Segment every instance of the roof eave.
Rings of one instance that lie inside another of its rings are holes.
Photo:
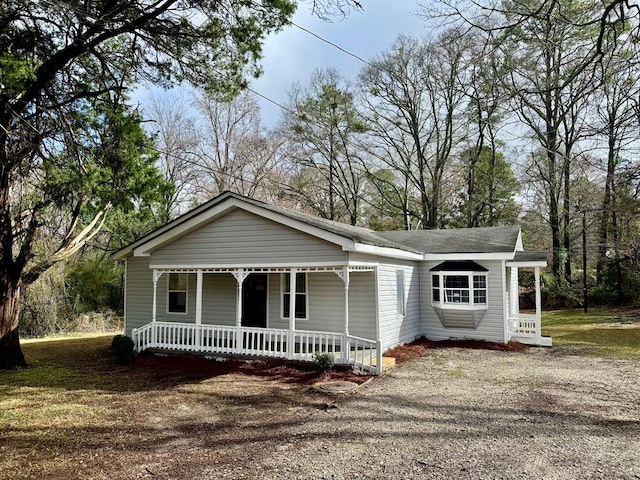
[[[424,261],[435,261],[458,260],[510,260],[514,258],[514,252],[453,252],[451,253],[425,253],[423,257]]]
[[[375,255],[392,258],[417,261],[423,260],[423,254],[408,251],[394,248],[377,246],[356,242],[353,251],[360,253]]]

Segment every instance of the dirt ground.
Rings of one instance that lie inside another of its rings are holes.
[[[42,434],[6,425],[0,431],[0,478],[109,479],[398,479],[419,478],[442,479],[640,479],[640,362],[580,356],[580,351],[564,348],[497,351],[440,347],[419,352],[422,356],[410,359],[348,395],[330,397],[312,391],[299,381],[274,381],[270,375],[196,371],[178,378],[165,368],[153,382],[133,381],[127,389],[112,388],[107,378],[103,385],[69,388],[69,401],[88,411],[82,422],[65,421],[64,412],[50,412],[60,419]],[[98,395],[100,410],[86,405]]]

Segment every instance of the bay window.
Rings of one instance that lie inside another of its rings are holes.
[[[448,308],[458,308],[462,309],[471,308],[487,309],[487,274],[488,270],[475,262],[469,261],[447,261],[431,269],[432,303],[435,307]]]

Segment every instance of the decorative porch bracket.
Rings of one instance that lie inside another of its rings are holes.
[[[242,316],[243,287],[243,283],[245,279],[249,276],[250,272],[245,271],[245,270],[241,268],[231,272],[237,282],[237,290],[236,313],[236,326],[239,327],[241,326]],[[236,343],[238,340],[236,337]]]

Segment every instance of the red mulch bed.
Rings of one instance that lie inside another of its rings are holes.
[[[188,381],[198,381],[226,374],[237,374],[261,377],[268,380],[305,385],[311,385],[321,381],[338,380],[350,381],[359,384],[363,383],[373,376],[368,374],[355,374],[349,366],[337,365],[331,371],[319,374],[311,363],[288,361],[280,359],[258,359],[245,361],[237,358],[228,358],[221,361],[193,355],[176,355],[164,356],[149,354],[136,355],[134,363],[135,367],[146,370],[159,381],[165,379],[171,383],[177,380]]]
[[[140,354],[135,357],[134,367],[142,371],[160,383],[173,384],[177,382],[199,381],[226,374],[236,374],[260,377],[268,380],[301,385],[311,385],[321,381],[342,380],[362,384],[374,375],[353,373],[351,367],[344,365],[336,365],[333,370],[320,374],[315,371],[313,363],[297,362],[280,359],[263,359],[243,360],[236,358],[228,358],[221,361],[193,355],[166,355]],[[526,350],[528,346],[515,342],[501,344],[475,340],[458,340],[430,341],[423,337],[409,344],[404,345],[385,351],[384,356],[395,358],[397,365],[425,354],[428,350],[436,348],[462,348],[495,350],[517,352]]]
[[[454,340],[432,341],[422,337],[413,342],[387,350],[383,355],[387,357],[392,357],[396,359],[396,364],[400,364],[425,354],[428,350],[438,348],[458,348],[479,349],[494,350],[512,352],[519,352],[527,350],[529,346],[516,342],[511,342],[504,344],[490,342],[478,340]]]

